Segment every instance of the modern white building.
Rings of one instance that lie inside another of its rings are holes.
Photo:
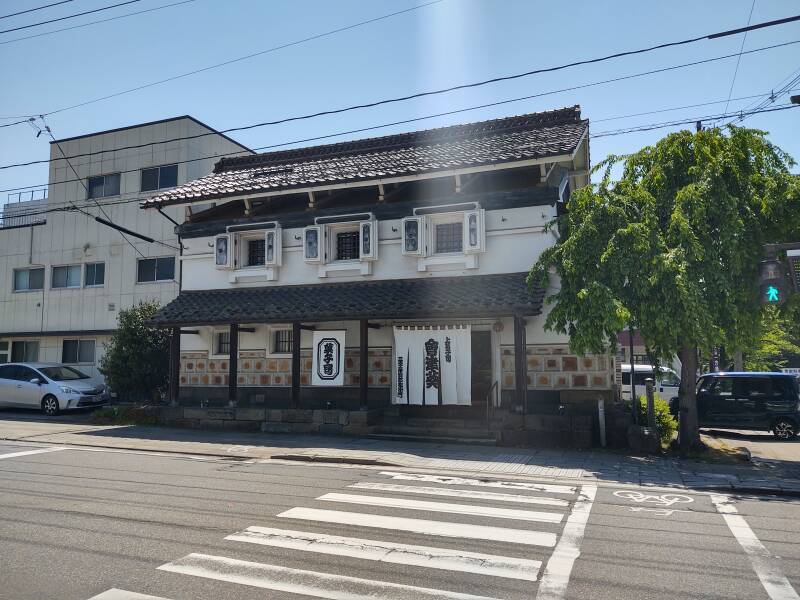
[[[184,221],[185,208],[169,207],[159,211],[142,211],[139,204],[150,196],[208,174],[221,156],[251,154],[250,150],[191,117],[184,116],[59,140],[50,144],[49,182],[47,193],[26,202],[6,203],[0,222],[0,361],[51,361],[79,365],[82,370],[97,376],[104,343],[116,326],[119,312],[142,300],[156,300],[164,305],[177,296],[180,286],[179,242],[173,221]],[[155,241],[149,242],[96,221],[95,216]]]
[[[216,207],[196,213],[178,227],[185,249],[181,258],[183,285],[179,296],[157,315],[155,323],[174,329],[172,398],[185,406],[238,407],[226,418],[287,421],[298,430],[341,430],[343,423],[315,422],[318,410],[375,411],[398,418],[431,417],[474,422],[495,414],[559,415],[570,403],[595,415],[598,398],[610,398],[615,381],[614,356],[572,356],[567,336],[544,330],[546,290],[529,288],[525,275],[542,252],[554,244],[557,234],[546,225],[562,212],[570,191],[589,183],[588,121],[581,118],[578,106],[559,110],[424,131],[220,160],[212,174],[143,201],[148,211],[216,202]],[[529,419],[528,425],[545,436],[550,425]],[[566,416],[567,436],[575,427]]]

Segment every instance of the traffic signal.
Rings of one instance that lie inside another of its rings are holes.
[[[789,292],[784,273],[783,263],[777,259],[767,259],[760,262],[759,269],[760,299],[762,304],[781,304],[786,301],[786,297]]]

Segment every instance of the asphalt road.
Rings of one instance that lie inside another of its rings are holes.
[[[110,600],[155,598],[177,600],[336,598],[556,599],[792,599],[800,588],[800,500],[763,497],[739,498],[645,488],[523,480],[499,477],[472,479],[462,473],[423,473],[397,470],[216,459],[0,442],[0,597],[4,600]]]

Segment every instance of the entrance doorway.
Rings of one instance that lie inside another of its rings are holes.
[[[482,414],[486,413],[487,397],[493,381],[492,356],[492,337],[490,331],[473,331],[471,333],[471,353],[472,357],[471,372],[471,406]]]

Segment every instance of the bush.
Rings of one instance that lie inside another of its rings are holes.
[[[656,428],[658,435],[663,446],[670,443],[678,427],[677,421],[670,412],[669,402],[657,394],[654,394],[654,401]],[[638,411],[637,416],[639,424],[647,424],[647,402],[645,396],[638,396]]]
[[[145,323],[157,312],[159,306],[157,302],[141,302],[132,308],[119,311],[118,327],[105,347],[105,353],[100,362],[100,371],[105,377],[110,388],[118,394],[121,399],[136,400],[150,400],[162,389],[167,387],[169,368],[169,353],[170,331],[151,327]]]
[[[108,425],[156,425],[158,422],[157,413],[152,407],[146,406],[107,406],[94,411],[90,417],[91,422],[95,424]]]

